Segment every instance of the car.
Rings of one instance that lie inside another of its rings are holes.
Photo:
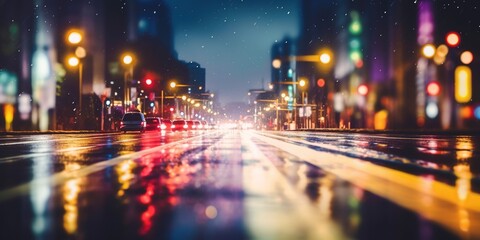
[[[150,130],[159,131],[161,130],[161,121],[159,117],[147,117],[145,118],[146,122],[146,130]]]
[[[195,130],[197,126],[196,125],[194,121],[192,120],[188,120],[186,121],[187,125],[187,129],[190,130]]]
[[[188,128],[187,122],[184,120],[176,120],[172,121],[171,127],[172,131],[186,131]]]
[[[193,121],[195,126],[195,130],[203,130],[203,125],[200,121],[196,120]]]
[[[120,123],[120,131],[122,131],[125,133],[128,131],[136,131],[145,132],[146,128],[146,121],[143,113],[139,112],[128,112],[124,114]]]
[[[168,131],[172,130],[172,121],[167,119],[161,119],[160,122],[160,129],[163,131]]]

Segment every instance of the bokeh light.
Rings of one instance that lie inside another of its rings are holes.
[[[464,106],[460,108],[460,116],[465,119],[467,119],[472,118],[474,114],[473,111],[472,107],[468,106]]]
[[[127,54],[122,58],[123,63],[127,65],[131,64],[133,61],[133,57],[131,55]]]
[[[422,49],[422,54],[427,58],[432,58],[435,54],[435,49],[434,45],[430,44],[426,44]]]
[[[299,85],[300,87],[304,87],[306,85],[306,81],[302,79],[302,80],[299,81]]]
[[[435,103],[431,102],[427,104],[426,109],[426,113],[427,117],[431,118],[432,119],[436,118],[438,116],[439,110],[438,105]]]
[[[476,119],[480,120],[480,105],[476,107],[474,111],[474,115]]]
[[[77,66],[77,64],[78,66],[80,62],[78,58],[76,57],[72,57],[68,58],[68,64],[73,67]]]
[[[362,85],[359,85],[358,89],[358,93],[363,96],[364,96],[368,94],[368,87],[364,84],[360,84]]]
[[[317,80],[317,85],[318,87],[323,88],[325,85],[325,80],[321,78]]]
[[[325,64],[326,64],[330,63],[331,59],[331,56],[327,53],[322,53],[320,56],[320,61]]]
[[[81,47],[77,47],[75,51],[75,55],[79,58],[85,58],[86,56],[86,52],[85,48]]]
[[[447,44],[452,47],[458,46],[460,42],[460,38],[459,34],[455,32],[452,32],[447,34],[446,39]]]
[[[436,83],[434,80],[434,82],[430,82],[427,86],[427,91],[428,95],[433,96],[437,96],[440,92],[440,86],[437,81]]]
[[[69,33],[68,34],[67,39],[69,43],[73,44],[77,44],[81,42],[82,38],[82,36],[79,32],[74,30]]]
[[[455,98],[458,103],[464,103],[469,102],[472,96],[472,87],[471,70],[469,67],[465,66],[460,66],[455,69]]]
[[[465,51],[461,54],[460,59],[462,63],[467,65],[471,63],[473,60],[473,56],[472,52],[468,51]]]
[[[281,61],[279,59],[275,59],[272,61],[272,65],[275,69],[279,69],[281,66]]]

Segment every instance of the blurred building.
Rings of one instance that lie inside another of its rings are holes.
[[[17,1],[4,1],[0,2],[0,40],[1,44],[0,51],[0,131],[10,130],[15,127],[18,129],[28,129],[31,123],[32,104],[31,106],[32,95],[31,72],[30,67],[32,54],[34,50],[34,23],[33,21],[24,21],[24,19],[32,19],[34,15],[33,1],[22,0]],[[19,106],[25,106],[21,111],[17,111]],[[22,104],[19,103],[19,99],[23,99]],[[14,126],[13,119],[17,120]]]
[[[466,50],[474,50],[479,47],[471,42],[480,39],[478,31],[460,22],[456,19],[465,19],[472,22],[474,18],[471,3],[461,3],[463,11],[453,7],[445,8],[440,2],[425,0],[412,2],[398,1],[375,2],[369,1],[333,2],[302,0],[301,31],[293,46],[286,47],[284,43],[275,43],[272,47],[272,62],[276,59],[284,59],[278,68],[272,68],[272,84],[288,80],[288,70],[294,73],[291,79],[295,82],[302,78],[308,80],[308,103],[315,106],[314,116],[317,126],[338,127],[393,128],[464,128],[476,121],[473,113],[478,106],[478,96],[474,94],[465,104],[454,100],[454,73],[457,66],[465,65],[473,70],[479,61],[466,64],[460,62],[460,55]],[[453,31],[461,33],[462,46],[449,47],[448,57],[440,61],[429,59],[422,55],[422,47],[428,43],[438,47],[445,44],[445,35]],[[427,89],[432,84],[437,84],[441,90],[433,95]],[[318,58],[327,52],[330,62],[326,63]],[[472,83],[472,90],[478,89],[478,84]],[[294,91],[294,95],[298,100],[300,96],[298,91]],[[471,76],[477,74],[474,69]]]
[[[188,71],[188,85],[192,86],[188,89],[190,89],[189,93],[192,94],[200,95],[201,94],[206,93],[206,72],[205,68],[202,68],[200,64],[196,62],[188,62],[184,64],[186,64]]]
[[[296,54],[294,50],[295,44],[290,37],[285,37],[278,42],[274,43],[271,49],[272,66],[271,67],[271,76],[272,90],[280,95],[283,92],[287,91],[287,85],[281,83],[293,81],[294,75],[294,62],[290,58]]]
[[[188,84],[190,79],[188,65],[178,60],[173,41],[173,31],[169,7],[161,0],[97,1],[69,1],[47,0],[25,1],[0,1],[0,29],[2,45],[0,54],[0,130],[36,129],[40,130],[57,129],[75,129],[84,128],[101,129],[101,123],[115,115],[113,109],[123,112],[122,100],[128,99],[132,107],[138,107],[146,96],[160,96],[161,91],[168,89],[169,81],[174,80],[181,84]],[[194,79],[205,92],[205,69],[198,67],[191,69]],[[67,34],[73,30],[80,32],[81,42],[72,44],[67,41]],[[71,66],[67,63],[67,57],[74,56],[81,47],[82,52],[79,65]],[[128,66],[122,63],[121,58],[126,52],[133,55],[133,63]],[[108,98],[114,103],[107,110],[102,102]],[[153,84],[147,86],[144,82],[148,78],[152,78]]]

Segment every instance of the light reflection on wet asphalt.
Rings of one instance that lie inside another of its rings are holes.
[[[323,133],[320,135],[306,133],[293,135],[287,132],[283,136],[305,140],[311,143],[319,143],[323,146],[316,146],[325,150],[371,161],[375,163],[419,175],[427,176],[449,184],[454,185],[457,178],[463,175],[468,175],[476,182],[480,181],[480,154],[479,152],[480,136],[450,136],[446,135],[434,136],[409,136],[399,135],[391,136],[383,135],[352,134],[348,136],[329,133]],[[471,190],[480,192],[479,186],[474,186]],[[316,148],[313,145],[309,147]]]
[[[172,133],[64,135],[38,135],[4,138],[0,142],[0,239],[265,239],[447,239],[468,238],[470,229],[476,225],[478,213],[460,209],[465,214],[470,214],[470,225],[458,226],[467,232],[463,235],[413,211],[395,203],[391,200],[351,182],[298,156],[282,150],[245,132],[237,131],[218,131],[203,135],[199,133]],[[298,139],[320,144],[309,148],[367,160],[376,164],[418,175],[441,179],[452,185],[478,176],[478,154],[475,150],[479,140],[470,137],[456,138],[382,138],[365,135],[350,136],[331,134],[305,134],[299,138],[287,132],[290,141]],[[400,162],[416,166],[402,167]]]

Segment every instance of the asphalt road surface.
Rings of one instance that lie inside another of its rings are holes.
[[[201,132],[166,132],[127,133],[23,134],[1,135],[0,143],[0,239],[480,239],[480,181],[479,137],[467,135],[364,134],[345,132],[266,132],[246,130],[213,130]]]

